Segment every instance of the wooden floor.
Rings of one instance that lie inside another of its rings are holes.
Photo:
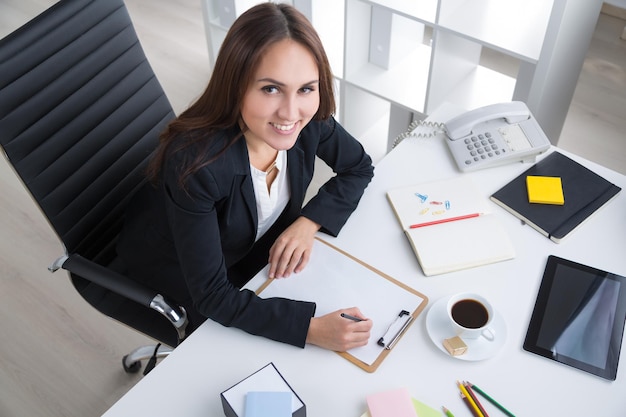
[[[80,417],[99,416],[142,377],[125,374],[121,367],[121,357],[137,346],[150,340],[92,310],[73,290],[64,272],[48,273],[46,268],[62,251],[60,244],[3,159],[0,164],[0,327],[2,338],[0,345],[0,416],[73,416]],[[619,39],[625,21],[602,15],[572,103],[559,146],[626,174],[626,41]],[[147,54],[176,111],[180,111],[201,92],[208,78],[208,59],[199,0],[127,0],[127,5]],[[55,2],[51,0],[1,0],[0,5],[0,39]]]

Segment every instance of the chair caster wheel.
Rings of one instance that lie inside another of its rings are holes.
[[[141,366],[141,362],[140,361],[136,361],[132,363],[129,365],[126,364],[126,360],[128,355],[124,356],[124,357],[122,362],[124,370],[127,373],[136,373],[140,370]]]

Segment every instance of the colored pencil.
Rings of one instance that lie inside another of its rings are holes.
[[[481,216],[483,213],[474,213],[470,214],[454,217],[446,218],[445,219],[435,220],[427,222],[415,224],[410,225],[409,228],[414,229],[412,228],[416,228],[445,223],[450,222],[467,219]]]
[[[460,395],[462,399],[465,403],[471,412],[474,417],[483,417],[478,409],[472,405],[470,398],[466,396],[461,392]]]
[[[457,383],[461,392],[462,396],[467,399],[467,402],[472,410],[473,410],[475,415],[478,417],[485,417],[471,397],[464,385],[459,381],[457,381]]]
[[[444,414],[448,417],[454,417],[454,416],[451,411],[444,406],[442,407]]]
[[[483,415],[485,417],[489,417],[488,413],[486,411],[478,399],[476,395],[473,391],[470,384],[466,381],[465,380],[464,385],[471,399],[473,400],[477,407]]]
[[[508,410],[494,399],[476,385],[471,383],[472,382],[467,382],[472,389],[476,392],[482,396],[499,409],[505,414],[510,417],[515,417],[515,415]]]

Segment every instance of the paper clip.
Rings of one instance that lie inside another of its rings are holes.
[[[423,195],[419,193],[415,193],[415,197],[416,195],[421,201],[423,203],[427,200],[428,196],[427,195]]]
[[[413,318],[408,311],[402,310],[391,325],[389,327],[383,337],[378,340],[377,344],[383,347],[388,350],[392,349],[402,334],[406,329],[413,319]]]

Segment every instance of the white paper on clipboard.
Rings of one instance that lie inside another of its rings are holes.
[[[378,344],[379,339],[384,336],[403,310],[416,313],[425,307],[427,300],[425,296],[384,275],[323,241],[316,238],[309,263],[303,271],[288,278],[274,280],[258,294],[263,298],[280,297],[315,302],[317,306],[315,316],[318,317],[343,308],[358,307],[365,316],[373,321],[370,341],[366,346],[351,349],[348,353],[367,365],[372,365],[386,347]],[[259,273],[268,276],[267,267]]]

